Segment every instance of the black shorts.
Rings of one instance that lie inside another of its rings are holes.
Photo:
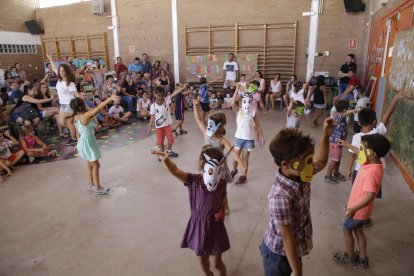
[[[182,121],[183,119],[184,121],[184,109],[180,106],[176,106],[175,109],[175,116],[176,120]]]
[[[200,103],[202,111],[205,112],[209,112],[210,110],[210,104],[208,103]]]

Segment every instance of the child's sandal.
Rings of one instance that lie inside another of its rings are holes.
[[[349,257],[347,253],[345,252],[336,252],[333,257],[335,261],[339,263],[348,265],[355,266],[357,263],[355,259],[355,255],[354,257]]]
[[[181,135],[189,133],[187,131],[182,129],[180,132],[180,136]]]

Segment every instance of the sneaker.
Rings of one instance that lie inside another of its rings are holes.
[[[111,188],[105,188],[101,187],[101,189],[96,189],[95,191],[96,195],[104,195],[109,193],[110,189]]]
[[[33,163],[35,161],[35,157],[31,156],[29,156],[28,159],[29,163]]]
[[[364,229],[366,227],[368,227],[372,226],[372,221],[370,217],[369,219],[365,220],[363,224]]]
[[[237,181],[235,183],[236,185],[240,185],[246,183],[247,181],[247,177],[243,175],[241,175]]]
[[[179,133],[181,135],[182,135],[189,133],[185,130],[181,129]]]
[[[77,140],[69,139],[67,143],[66,142],[65,146],[74,146],[72,147],[76,146],[77,142]]]
[[[237,175],[238,172],[237,168],[236,170],[232,170],[231,173],[232,178],[236,177],[234,176]]]
[[[347,181],[347,178],[343,175],[340,173],[336,173],[338,174],[334,174],[334,176],[337,180],[342,181]]]
[[[87,188],[90,192],[91,191],[95,192],[95,186],[94,186],[90,183],[88,183]]]
[[[174,157],[178,157],[178,154],[170,150],[166,152],[170,155],[168,156]]]
[[[339,183],[336,177],[332,176],[325,176],[325,182],[332,184],[337,184]]]
[[[154,144],[153,149],[157,151],[161,151],[161,149],[159,145],[155,145]]]
[[[369,267],[369,260],[367,256],[365,259],[359,258],[358,261],[358,265],[363,268],[366,269],[370,268]]]
[[[348,252],[336,252],[333,257],[335,261],[339,263],[348,265],[352,266],[356,266],[358,261],[357,262],[357,257],[355,254],[353,257],[349,257],[347,253]]]

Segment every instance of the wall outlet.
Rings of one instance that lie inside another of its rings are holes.
[[[323,56],[327,56],[325,57],[330,56],[330,51],[324,51]]]

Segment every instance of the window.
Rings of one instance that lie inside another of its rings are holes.
[[[38,0],[39,6],[39,8],[44,8],[58,6],[66,5],[71,4],[83,2],[89,2],[92,0],[58,0],[60,1],[52,0]]]
[[[37,54],[37,45],[20,45],[12,44],[13,45],[7,44],[0,44],[0,54]]]

